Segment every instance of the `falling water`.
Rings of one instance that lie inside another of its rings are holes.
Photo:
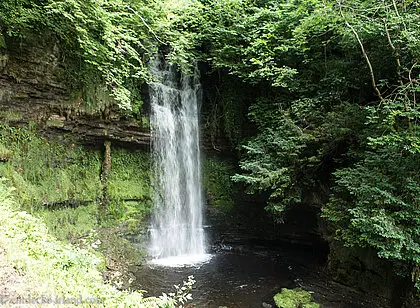
[[[162,64],[156,60],[152,68],[159,82],[150,83],[152,147],[154,164],[155,180],[154,190],[155,196],[155,208],[153,216],[151,231],[151,246],[150,250],[156,264],[175,266],[198,263],[208,259],[205,248],[205,236],[202,223],[203,200],[202,195],[200,161],[198,115],[198,102],[200,95],[200,85],[197,77],[193,77],[178,73],[173,67]]]

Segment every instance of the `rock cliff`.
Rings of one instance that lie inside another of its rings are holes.
[[[34,122],[45,135],[63,138],[70,134],[83,144],[103,144],[104,140],[147,148],[150,140],[150,134],[148,129],[142,127],[140,121],[129,117],[124,117],[113,105],[112,100],[100,86],[95,90],[100,101],[94,107],[90,106],[64,77],[65,71],[60,53],[55,44],[39,41],[35,44],[12,41],[4,43],[0,51],[0,122],[16,125]]]

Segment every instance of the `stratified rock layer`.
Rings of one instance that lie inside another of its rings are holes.
[[[149,147],[150,135],[149,130],[142,128],[140,122],[135,119],[123,117],[118,110],[112,108],[112,99],[103,92],[102,99],[95,108],[89,108],[88,104],[84,102],[80,95],[75,94],[71,85],[64,77],[64,70],[58,49],[54,44],[43,43],[38,41],[36,46],[26,45],[18,45],[14,42],[9,42],[6,48],[0,49],[1,60],[0,65],[0,121],[13,124],[23,124],[33,122],[47,135],[61,135],[70,134],[83,143],[94,144],[102,144],[104,140],[145,147]]]

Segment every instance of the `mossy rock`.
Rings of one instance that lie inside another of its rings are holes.
[[[322,307],[319,304],[312,301],[312,297],[310,293],[304,290],[298,289],[300,288],[295,289],[291,289],[283,288],[282,291],[274,296],[274,300],[278,308],[318,308]]]

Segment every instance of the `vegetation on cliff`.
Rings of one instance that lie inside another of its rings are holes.
[[[396,263],[399,273],[410,278],[420,290],[420,133],[419,129],[420,55],[420,5],[416,0],[384,1],[352,0],[335,1],[299,0],[218,0],[164,1],[109,0],[93,1],[71,0],[5,0],[0,3],[1,31],[6,40],[0,40],[1,51],[7,50],[7,40],[13,38],[25,39],[33,33],[48,33],[56,38],[62,52],[61,63],[77,87],[87,86],[96,74],[122,108],[139,107],[141,84],[150,79],[147,69],[147,61],[158,49],[187,71],[188,64],[198,60],[208,62],[216,84],[224,84],[215,90],[214,100],[205,100],[204,109],[210,110],[204,120],[214,133],[227,136],[233,147],[240,146],[242,172],[232,177],[235,181],[245,183],[251,193],[264,192],[269,194],[267,209],[281,222],[290,207],[305,203],[318,206],[327,221],[331,236],[348,246],[372,248],[381,257]],[[6,161],[11,154],[9,149],[0,149]],[[93,196],[98,183],[85,190]],[[244,109],[249,115],[243,120]]]
[[[43,0],[37,1],[26,0],[12,1],[5,0],[0,3],[0,30],[7,38],[30,41],[43,40],[50,38],[50,44],[56,44],[60,51],[60,62],[69,85],[75,90],[84,90],[84,99],[88,103],[95,104],[88,90],[97,84],[103,84],[121,108],[127,110],[138,109],[141,104],[141,97],[138,89],[144,81],[150,79],[147,69],[147,62],[149,57],[155,55],[158,38],[152,29],[156,20],[162,13],[160,6],[155,1],[117,1],[113,0],[95,1],[74,0],[56,1]],[[7,51],[7,43],[0,46]]]
[[[158,298],[146,298],[141,291],[132,292],[120,291],[129,289],[129,276],[124,267],[142,264],[143,252],[123,238],[124,234],[139,233],[150,210],[150,167],[148,153],[113,149],[113,163],[108,182],[109,205],[101,204],[102,184],[100,180],[101,151],[82,147],[69,140],[60,142],[41,137],[34,124],[29,127],[12,127],[4,124],[0,128],[0,230],[0,247],[5,250],[8,260],[25,279],[25,290],[17,290],[12,296],[1,299],[3,304],[27,304],[32,305],[54,303],[87,306],[103,305],[111,307],[176,307],[190,299],[189,293],[194,282],[191,278],[173,293],[164,294]],[[107,279],[105,284],[103,277],[105,270]]]
[[[39,304],[61,304],[78,305],[88,307],[99,305],[110,307],[167,307],[176,307],[190,298],[189,292],[194,281],[190,279],[185,284],[185,288],[172,296],[163,295],[159,298],[146,298],[141,291],[131,292],[121,292],[110,284],[104,284],[101,271],[104,270],[105,263],[103,258],[90,247],[80,249],[57,240],[51,235],[48,229],[40,220],[25,212],[19,210],[13,195],[13,189],[4,180],[0,179],[0,223],[1,227],[0,244],[8,253],[8,259],[25,277],[28,284],[28,293],[19,298],[2,298],[2,304],[28,304],[32,306]]]
[[[220,87],[219,101],[237,96],[236,105],[247,104],[249,121],[242,123],[242,137],[238,138],[242,155],[240,164],[243,171],[235,176],[233,180],[246,183],[251,193],[264,191],[270,194],[267,209],[281,221],[288,208],[305,202],[320,207],[334,238],[344,242],[348,246],[374,248],[379,256],[396,262],[399,273],[411,278],[419,289],[420,237],[419,205],[420,175],[419,91],[420,57],[420,5],[415,1],[294,1],[255,1],[227,0],[223,1],[194,1],[192,7],[185,7],[170,27],[186,32],[184,37],[192,40],[188,45],[201,47],[191,50],[191,57],[208,61],[219,76],[230,76],[241,81],[234,83],[236,88]],[[223,118],[225,127],[238,127],[233,125],[240,114],[234,112],[229,115],[211,115],[215,118]],[[251,139],[244,133],[250,121],[255,130]],[[246,99],[241,99],[248,86],[254,89]],[[318,195],[315,201],[309,196]]]

